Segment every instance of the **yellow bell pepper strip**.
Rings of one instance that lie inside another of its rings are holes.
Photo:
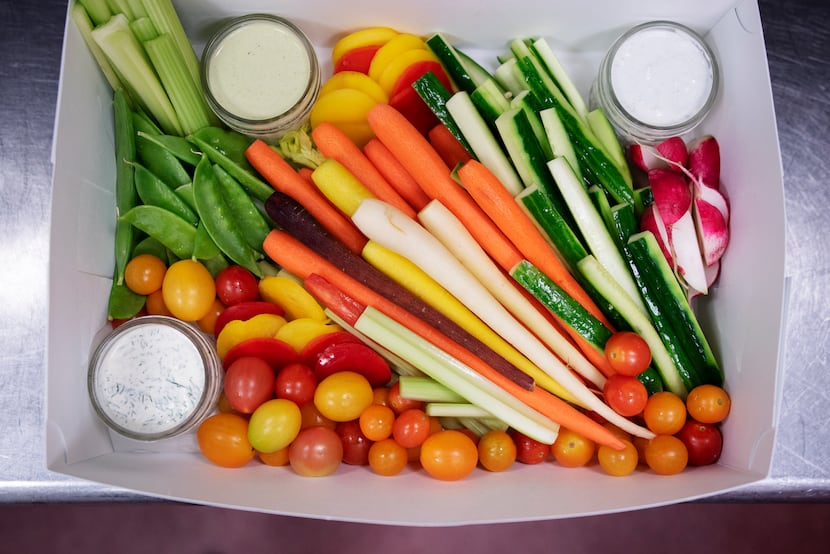
[[[304,289],[302,285],[292,278],[281,276],[269,276],[260,280],[259,287],[261,297],[266,301],[278,304],[285,310],[286,318],[290,320],[302,318],[307,318],[325,323],[329,321],[322,307],[312,295]]]
[[[216,342],[217,355],[223,360],[228,352],[235,346],[248,339],[259,337],[265,337],[274,338],[281,327],[287,323],[284,317],[272,314],[263,313],[246,320],[235,320],[226,324],[217,337]]]
[[[332,51],[332,61],[334,65],[348,52],[358,48],[369,46],[382,46],[400,33],[393,28],[385,26],[376,26],[358,30],[348,34],[339,39],[335,44]]]
[[[316,319],[306,318],[299,318],[288,322],[280,328],[276,335],[276,338],[290,344],[295,350],[299,354],[308,343],[321,336],[343,330],[338,324],[322,322]]]

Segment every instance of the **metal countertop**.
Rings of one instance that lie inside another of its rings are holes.
[[[66,1],[23,2],[0,1],[0,242],[4,257],[0,267],[0,354],[0,502],[143,501],[146,497],[56,474],[46,470],[44,437],[49,228],[51,197],[51,150],[66,5]],[[787,221],[787,257],[785,270],[789,285],[789,303],[785,314],[783,394],[772,470],[768,479],[749,488],[710,499],[737,502],[830,501],[830,294],[830,250],[826,243],[830,229],[830,143],[830,4],[823,0],[786,2],[760,1],[782,153]]]

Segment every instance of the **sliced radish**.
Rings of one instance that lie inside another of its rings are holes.
[[[656,147],[657,152],[665,159],[669,162],[669,169],[679,171],[686,166],[688,159],[688,153],[686,145],[682,138],[678,137],[671,137],[658,144]]]
[[[666,227],[655,205],[651,204],[644,209],[640,219],[640,230],[645,231],[650,231],[655,237],[662,252],[669,264],[673,266],[673,258],[670,249],[670,238]]]
[[[654,169],[648,172],[648,177],[655,203],[665,225],[670,226],[678,220],[692,208],[692,192],[691,187],[683,174],[667,169]]]
[[[668,168],[668,163],[660,157],[658,152],[653,146],[634,143],[629,148],[629,156],[633,164],[640,169],[648,173],[651,169],[664,168]]]
[[[671,169],[675,171],[681,171],[686,164],[688,157],[688,153],[685,142],[679,137],[671,137],[656,145],[657,146],[638,144],[632,144],[629,148],[629,156],[633,164],[637,167],[647,172],[653,169]]]
[[[719,261],[711,265],[704,267],[704,273],[706,277],[708,289],[710,289],[718,279],[720,272],[721,265]],[[688,296],[689,300],[703,294],[699,291],[688,289]]]
[[[690,210],[670,226],[671,247],[675,262],[675,266],[680,276],[687,286],[694,291],[704,294],[708,294],[708,283],[692,211]]]
[[[698,185],[696,187],[694,217],[701,250],[703,255],[704,263],[708,266],[715,264],[722,256],[729,242],[729,208],[725,198],[717,191],[708,187]]]
[[[706,135],[694,141],[689,145],[689,155],[687,167],[693,178],[699,180],[706,186],[718,190],[720,185],[720,154],[719,145],[716,139],[710,135]]]

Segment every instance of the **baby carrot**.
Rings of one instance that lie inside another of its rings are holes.
[[[449,168],[454,168],[458,164],[472,159],[472,155],[450,131],[443,123],[441,123],[432,128],[428,133],[428,138],[430,143],[440,155]]]
[[[363,148],[364,154],[375,166],[378,170],[395,189],[416,211],[420,211],[430,200],[410,174],[400,163],[382,142],[375,138],[371,138]]]
[[[330,122],[322,122],[313,129],[311,134],[316,146],[325,157],[335,159],[345,167],[377,197],[397,207],[414,219],[415,211],[389,183],[348,135]]]
[[[256,138],[245,152],[246,157],[252,165],[273,188],[291,197],[302,205],[331,233],[344,243],[353,252],[360,253],[367,240],[349,219],[343,216],[315,187],[288,164],[281,156],[262,140]]]
[[[428,196],[438,200],[452,211],[475,238],[506,272],[521,260],[522,256],[500,229],[494,224],[461,186],[452,179],[449,168],[424,136],[398,111],[386,104],[378,104],[370,110],[367,117],[370,125],[378,138],[393,154],[412,176]]]

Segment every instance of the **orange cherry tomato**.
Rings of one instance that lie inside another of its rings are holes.
[[[242,467],[252,460],[256,453],[248,439],[248,421],[241,416],[231,413],[219,413],[211,416],[201,423],[197,431],[197,441],[202,454],[211,462],[221,467],[234,468]]]
[[[398,444],[393,438],[388,438],[373,443],[369,450],[368,459],[369,465],[372,471],[377,474],[383,476],[393,476],[399,474],[406,466],[408,462],[408,454],[407,449]]]
[[[626,476],[632,473],[636,468],[639,462],[638,451],[631,441],[623,440],[624,446],[623,450],[616,450],[605,445],[600,445],[597,451],[597,458],[600,466],[608,475],[615,476]]]
[[[683,471],[687,465],[688,461],[688,451],[686,446],[682,440],[672,435],[657,435],[646,445],[645,450],[646,463],[650,469],[661,475],[672,475],[677,474]]]
[[[498,472],[506,470],[516,461],[517,455],[517,449],[515,443],[509,433],[499,430],[494,430],[486,433],[479,438],[477,446],[478,450],[479,462],[487,471]]]
[[[694,388],[689,394],[686,400],[686,405],[690,416],[697,421],[704,423],[717,423],[723,421],[729,414],[731,407],[731,399],[727,392],[722,388],[714,385],[705,384]]]
[[[637,333],[630,331],[618,331],[609,338],[605,346],[605,354],[612,369],[619,374],[630,376],[635,376],[643,372],[650,365],[652,357],[650,349],[645,340]]]
[[[143,295],[147,295],[160,289],[167,269],[166,263],[156,256],[151,254],[139,254],[131,259],[127,264],[125,268],[124,280],[128,288],[137,294]]]
[[[552,453],[557,462],[564,467],[580,467],[589,463],[593,458],[596,451],[596,443],[581,434],[566,428],[560,428],[557,438],[551,448]]]
[[[469,475],[476,467],[478,463],[478,450],[475,443],[467,435],[456,430],[444,430],[429,436],[421,445],[420,456],[421,465],[429,475],[439,480],[452,481],[461,479]]]
[[[678,432],[683,426],[686,420],[687,414],[686,404],[680,397],[668,391],[661,391],[650,396],[643,412],[643,417],[647,427],[656,434],[672,435]]]

